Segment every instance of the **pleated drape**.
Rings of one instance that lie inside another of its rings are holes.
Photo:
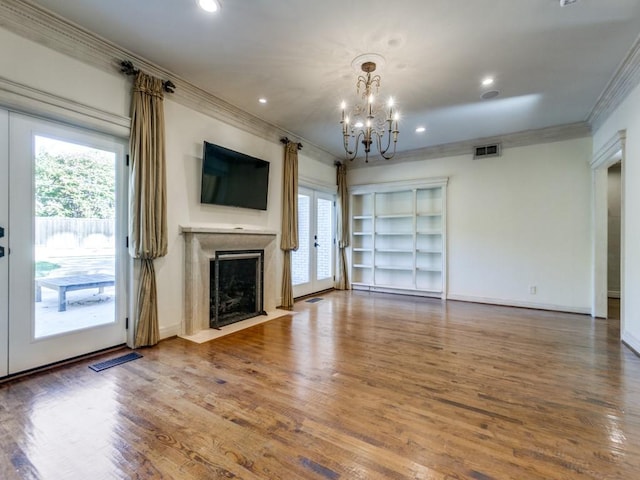
[[[297,250],[298,246],[298,204],[297,200],[298,188],[298,144],[293,142],[288,142],[285,147],[283,171],[282,219],[281,243],[280,247],[283,252],[283,268],[282,289],[281,293],[282,299],[282,308],[287,309],[292,309],[294,305],[291,264],[291,251]]]
[[[136,76],[133,89],[130,146],[130,235],[129,254],[140,261],[140,271],[139,286],[136,306],[137,324],[134,343],[135,347],[155,345],[159,340],[156,281],[153,260],[167,254],[166,174],[164,117],[163,106],[163,82],[140,71]]]
[[[350,290],[350,285],[348,275],[348,270],[346,250],[350,244],[350,229],[349,198],[347,184],[347,172],[346,165],[342,164],[337,164],[337,221],[338,246],[339,250],[338,255],[338,272],[336,284],[336,288],[340,290]]]

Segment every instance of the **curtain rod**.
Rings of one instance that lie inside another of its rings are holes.
[[[286,145],[290,143],[295,143],[286,137],[284,137],[280,139],[280,142]],[[303,145],[300,143],[297,144],[297,149],[300,150],[303,148]]]
[[[141,70],[135,68],[132,62],[127,60],[120,61],[120,71],[126,75],[129,76],[133,75],[137,75]],[[164,91],[170,93],[174,93],[176,87],[174,83],[168,80],[162,82]]]

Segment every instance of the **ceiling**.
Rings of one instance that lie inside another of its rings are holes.
[[[351,65],[353,58],[365,53],[382,54],[386,62],[376,70],[381,76],[381,97],[393,96],[401,115],[398,150],[405,151],[484,137],[585,121],[640,33],[640,0],[582,0],[563,8],[558,0],[398,0],[394,1],[322,0],[222,0],[222,10],[213,15],[200,10],[195,0],[37,0],[33,2],[158,65],[206,91],[341,158],[340,101],[354,99],[357,71]],[[497,97],[486,101],[480,97],[487,89],[500,91]],[[495,84],[483,88],[479,82],[486,76],[494,76]],[[427,127],[423,134],[414,132],[417,126]],[[258,102],[260,96],[267,99],[266,105]]]

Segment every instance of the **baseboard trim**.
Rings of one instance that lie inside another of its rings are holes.
[[[180,335],[181,331],[181,326],[178,322],[178,324],[174,324],[169,326],[159,328],[159,335],[160,339],[164,339],[177,336]]]
[[[588,307],[572,307],[560,305],[526,302],[486,297],[479,297],[453,294],[449,294],[446,300],[451,300],[495,305],[542,310],[554,311],[590,315],[591,309]]]
[[[621,339],[622,343],[626,346],[636,355],[640,357],[640,340],[633,335],[627,331],[623,331]]]

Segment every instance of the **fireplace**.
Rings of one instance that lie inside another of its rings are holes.
[[[210,262],[210,328],[217,328],[260,315],[266,315],[263,306],[263,288],[264,250],[234,250],[232,251],[216,251],[215,256]]]
[[[209,330],[211,326],[211,262],[220,254],[253,251],[263,251],[261,274],[262,275],[261,294],[263,301],[262,309],[269,313],[274,311],[279,301],[276,281],[278,269],[276,264],[277,254],[277,232],[239,228],[194,227],[182,226],[181,231],[185,241],[184,302],[184,313],[180,328],[180,336],[188,336]]]

